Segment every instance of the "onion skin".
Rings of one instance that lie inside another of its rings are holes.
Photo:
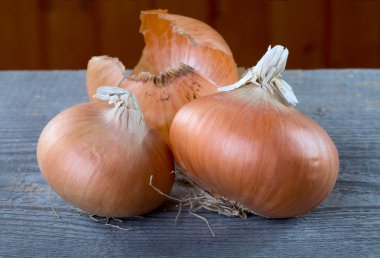
[[[219,33],[203,22],[185,16],[170,14],[165,10],[141,11],[141,26],[140,30],[144,37],[146,45],[138,63],[132,72],[132,77],[141,76],[146,73],[159,77],[162,73],[166,73],[169,70],[176,69],[182,64],[190,67],[201,76],[210,81],[217,86],[223,86],[237,81],[238,77],[238,71],[231,50]],[[118,59],[106,56],[97,56],[90,59],[87,66],[87,83],[86,81],[88,96],[90,101],[98,101],[92,97],[95,93],[97,88],[101,86],[119,86],[120,82],[124,80],[125,74],[125,67]]]
[[[96,92],[97,88],[101,86],[110,86],[112,85],[117,86],[121,81],[124,77],[125,73],[125,66],[120,62],[118,58],[116,58],[105,56],[96,56],[91,58],[87,65],[86,80],[86,84],[88,96],[89,100],[95,102],[102,102],[92,97]]]
[[[93,72],[103,67],[108,67],[108,72],[103,70],[99,72],[98,78],[106,84],[103,75],[108,76],[108,82],[113,83],[118,81],[117,85],[135,95],[139,102],[139,104],[144,115],[144,119],[159,132],[165,141],[169,144],[169,130],[173,119],[177,111],[185,104],[197,98],[218,92],[215,84],[203,77],[191,67],[185,64],[181,64],[164,72],[157,76],[144,72],[126,77],[122,80],[119,79],[126,71],[120,72],[120,67],[124,67],[118,59],[105,56],[93,57],[90,61],[88,67]],[[102,102],[93,97],[97,88],[102,84],[87,84],[87,91],[92,102]],[[87,82],[91,81],[87,78]]]
[[[212,193],[237,202],[254,213],[265,217],[276,218],[288,218],[302,215],[310,211],[322,202],[334,186],[339,171],[339,161],[337,149],[327,133],[316,123],[294,108],[287,107],[274,99],[263,88],[247,85],[232,91],[213,94],[191,102],[186,105],[178,112],[173,121],[170,131],[170,141],[175,159],[184,170],[185,174],[194,181]]]
[[[149,72],[157,75],[161,72],[169,68],[176,67],[180,62],[193,68],[205,78],[220,86],[236,82],[238,78],[236,65],[230,48],[220,34],[208,25],[198,20],[180,15],[170,14],[165,10],[150,10],[141,12],[141,24],[140,31],[144,36],[146,45],[144,49],[141,57],[133,72],[135,74],[142,72]]]
[[[43,176],[51,187],[65,200],[74,206],[92,214],[107,217],[129,217],[143,214],[152,211],[164,202],[165,198],[149,186],[149,179],[153,174],[153,184],[166,194],[170,193],[174,178],[172,173],[173,167],[173,161],[171,152],[156,130],[149,127],[134,127],[129,123],[137,110],[126,110],[121,117],[115,117],[115,113],[110,105],[103,103],[87,103],[72,107],[62,112],[52,119],[43,130],[38,143],[37,152],[38,163]]]
[[[148,74],[140,74],[136,76],[132,76],[125,79],[119,86],[134,94],[138,100],[145,119],[148,123],[158,130],[164,140],[169,144],[169,130],[173,119],[178,110],[187,103],[195,99],[218,92],[215,84],[204,78],[193,69],[187,65],[181,64],[181,65],[164,73],[159,76],[152,76]]]
[[[222,37],[212,28],[203,22],[184,16],[170,14],[165,10],[151,10],[141,12],[141,26],[140,30],[144,37],[146,44],[141,57],[131,74],[127,76],[124,66],[118,59],[105,56],[94,57],[89,60],[87,71],[87,89],[89,100],[93,102],[97,101],[93,96],[99,86],[116,86],[127,90],[135,95],[139,102],[146,121],[158,130],[168,145],[169,131],[173,117],[180,108],[188,102],[194,99],[217,92],[217,87],[236,82],[238,78],[237,68],[230,49]]]

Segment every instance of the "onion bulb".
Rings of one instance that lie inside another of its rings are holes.
[[[203,97],[187,104],[175,115],[170,131],[170,141],[174,157],[187,177],[208,192],[239,207],[243,211],[248,211],[265,217],[278,218],[287,218],[301,215],[310,211],[322,202],[332,189],[336,181],[339,168],[338,152],[334,144],[326,132],[316,123],[294,108],[297,100],[290,87],[280,76],[285,67],[288,51],[281,46],[276,46],[265,54],[258,64],[247,72],[239,82],[219,89],[219,93]]]
[[[42,131],[37,148],[37,158],[42,174],[50,186],[66,201],[88,213],[106,217],[129,217],[143,214],[151,211],[163,203],[166,198],[149,186],[150,178],[153,177],[154,185],[166,194],[170,193],[174,178],[172,173],[173,167],[173,160],[172,155],[167,145],[155,129],[145,122],[142,113],[134,96],[124,90],[112,87],[104,87],[98,89],[97,97],[111,102],[109,103],[87,103],[74,106],[65,110],[53,118]]]
[[[186,103],[196,98],[218,92],[216,87],[236,82],[238,78],[236,66],[231,51],[225,41],[214,29],[202,22],[191,18],[167,13],[165,10],[142,11],[141,16],[142,23],[140,30],[144,36],[146,44],[141,57],[138,63],[130,75],[126,75],[125,67],[118,59],[105,56],[94,57],[89,61],[87,69],[87,90],[90,101],[96,101],[92,97],[98,87],[104,85],[113,85],[127,90],[136,96],[139,102],[146,121],[156,128],[168,143],[168,132],[173,118],[177,111]]]

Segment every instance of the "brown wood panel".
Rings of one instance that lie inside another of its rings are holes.
[[[192,17],[206,22],[218,30],[230,46],[239,66],[253,66],[265,51],[269,44],[283,44],[290,49],[289,68],[352,67],[380,67],[380,0],[317,0],[313,1],[291,0],[252,1],[248,0],[184,0],[180,1],[164,0],[0,0],[0,69],[72,69],[85,68],[88,60],[92,56],[105,54],[118,57],[131,69],[137,63],[144,45],[142,36],[139,32],[140,21],[139,16],[141,10],[157,8],[169,9],[170,13],[176,13]]]
[[[49,68],[58,67],[61,69],[73,69],[84,68],[89,57],[95,48],[94,39],[95,32],[92,28],[91,3],[88,1],[78,0],[80,1],[66,1],[57,0],[53,1],[42,1],[41,6],[43,14],[43,23],[41,24],[43,32],[44,51],[46,66]]]
[[[38,21],[38,6],[35,1],[22,1],[22,5],[19,1],[0,1],[0,69],[8,69],[12,68],[23,69],[28,69],[40,66],[41,62],[39,48],[40,43]]]
[[[269,31],[270,31],[269,43],[273,45],[278,44],[284,45],[289,49],[290,53],[287,68],[301,68],[305,69],[319,67],[323,67],[325,31],[326,14],[324,11],[325,5],[324,1],[304,1],[298,0],[296,1],[272,1],[270,5],[270,14],[272,25]]]
[[[157,8],[166,9],[171,13],[183,15],[197,19],[207,23],[211,23],[209,13],[210,13],[209,6],[209,0],[183,0],[179,1],[167,0],[155,0],[151,2],[153,3],[153,8]]]
[[[380,1],[362,0],[348,0],[346,1],[338,0],[329,1],[331,10],[331,40],[330,44],[331,48],[329,53],[330,59],[328,65],[334,67],[380,67]]]
[[[135,66],[140,58],[144,43],[143,36],[139,33],[140,23],[140,11],[152,8],[151,1],[132,1],[119,0],[115,1],[93,1],[93,20],[94,39],[93,39],[97,46],[91,54],[92,55],[107,55],[117,57],[123,62],[125,66],[130,68]]]
[[[269,3],[266,1],[256,1],[242,0],[240,1],[223,1],[215,2],[214,8],[215,18],[214,25],[217,30],[222,34],[229,45],[234,55],[235,60],[239,66],[243,66],[247,67],[255,64],[265,51],[270,43],[270,29],[272,25],[272,21],[269,16],[270,12]]]

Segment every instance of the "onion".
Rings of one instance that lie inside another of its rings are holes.
[[[87,92],[91,101],[97,87],[104,85],[114,85],[126,89],[135,95],[139,102],[146,121],[156,128],[168,143],[168,132],[173,118],[177,111],[186,103],[196,98],[217,92],[217,87],[238,81],[237,70],[231,51],[225,41],[214,29],[202,22],[194,19],[178,15],[169,14],[164,10],[154,10],[152,11],[142,11],[141,16],[142,24],[140,29],[144,36],[146,44],[141,59],[133,70],[131,75],[127,76],[124,66],[118,59],[105,56],[94,57],[89,61],[87,69]]]
[[[335,184],[339,167],[338,153],[334,144],[326,132],[316,123],[293,107],[298,102],[291,88],[281,77],[280,73],[284,70],[288,53],[281,45],[269,50],[260,61],[237,83],[219,89],[220,93],[210,95],[188,103],[175,116],[170,131],[170,141],[174,156],[188,179],[222,201],[227,201],[233,206],[239,207],[242,212],[248,211],[265,217],[282,218],[298,216],[310,211],[324,200]],[[219,212],[223,213],[223,207],[220,206]]]
[[[173,160],[172,155],[168,147],[157,131],[145,122],[141,111],[135,98],[123,89],[104,87],[98,90],[97,97],[105,100],[109,100],[115,107],[105,103],[89,103],[76,105],[63,111],[51,120],[43,130],[38,143],[37,152],[38,163],[42,173],[47,182],[61,197],[74,206],[92,214],[108,217],[127,217],[139,215],[149,212],[156,208],[166,199],[149,186],[151,176],[154,180],[154,185],[166,194],[170,193],[174,178],[172,173],[173,167]]]

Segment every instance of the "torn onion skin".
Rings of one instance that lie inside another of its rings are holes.
[[[230,48],[220,34],[208,25],[198,20],[188,17],[167,13],[167,10],[152,10],[141,12],[141,24],[140,31],[144,36],[146,45],[143,51],[142,57],[134,69],[133,73],[137,74],[141,72],[149,72],[156,75],[169,68],[177,66],[179,63],[183,63],[193,68],[203,76],[213,82],[218,86],[227,85],[236,82],[238,78],[236,65]]]
[[[89,68],[95,71],[97,66],[108,67],[113,67],[112,72],[108,73],[110,81],[115,82],[119,80],[117,86],[127,90],[135,95],[143,112],[145,120],[151,125],[158,130],[164,140],[168,143],[169,131],[172,120],[178,110],[187,103],[193,100],[206,95],[212,94],[217,92],[217,88],[215,84],[201,76],[201,75],[188,65],[181,64],[158,75],[153,75],[147,72],[142,72],[138,74],[133,74],[120,80],[119,76],[125,72],[118,73],[119,69],[123,65],[117,59],[104,56],[105,57],[97,57],[92,61],[89,62]],[[92,88],[88,88],[88,92],[94,102],[101,101],[92,97],[96,91],[97,86]]]
[[[302,215],[310,211],[320,204],[332,190],[337,178],[339,167],[339,159],[336,147],[327,133],[315,122],[293,107],[298,101],[290,87],[279,74],[284,70],[288,51],[281,46],[277,46],[273,49],[269,48],[267,53],[238,83],[218,89],[224,91],[198,99],[187,104],[179,110],[174,119],[170,131],[170,141],[173,154],[186,176],[211,193],[239,203],[241,207],[261,216],[273,218],[288,218]]]
[[[37,150],[37,158],[42,174],[50,186],[66,201],[88,213],[106,217],[130,217],[144,214],[153,210],[159,206],[165,201],[165,197],[158,193],[149,186],[149,178],[153,176],[155,186],[165,193],[169,195],[174,180],[172,155],[166,143],[160,136],[157,131],[143,121],[141,111],[127,109],[122,112],[105,103],[87,103],[77,105],[65,110],[52,119],[43,130],[39,139]]]
[[[218,92],[216,87],[226,85],[237,81],[238,77],[237,68],[230,49],[222,37],[213,29],[203,22],[187,17],[167,13],[167,10],[153,10],[141,12],[141,32],[144,36],[146,44],[139,62],[130,75],[126,75],[124,65],[116,58],[104,56],[90,58],[87,69],[87,90],[90,101],[97,101],[92,97],[99,86],[116,86],[126,89],[134,94],[139,101],[147,122],[154,126],[168,143],[168,133],[172,119],[179,108],[193,99]]]
[[[213,83],[199,75],[196,71],[187,65],[182,64],[174,69],[167,71],[159,76],[153,76],[147,73],[141,73],[135,76],[131,76],[125,79],[119,86],[134,94],[138,100],[146,121],[158,130],[164,140],[169,144],[169,130],[173,119],[178,110],[187,103],[203,96],[216,93],[217,89]]]
[[[86,84],[88,96],[89,100],[95,102],[103,102],[93,97],[95,94],[98,87],[103,86],[117,86],[123,79],[125,75],[125,66],[116,58],[105,56],[96,56],[92,57],[88,63],[86,73]]]

